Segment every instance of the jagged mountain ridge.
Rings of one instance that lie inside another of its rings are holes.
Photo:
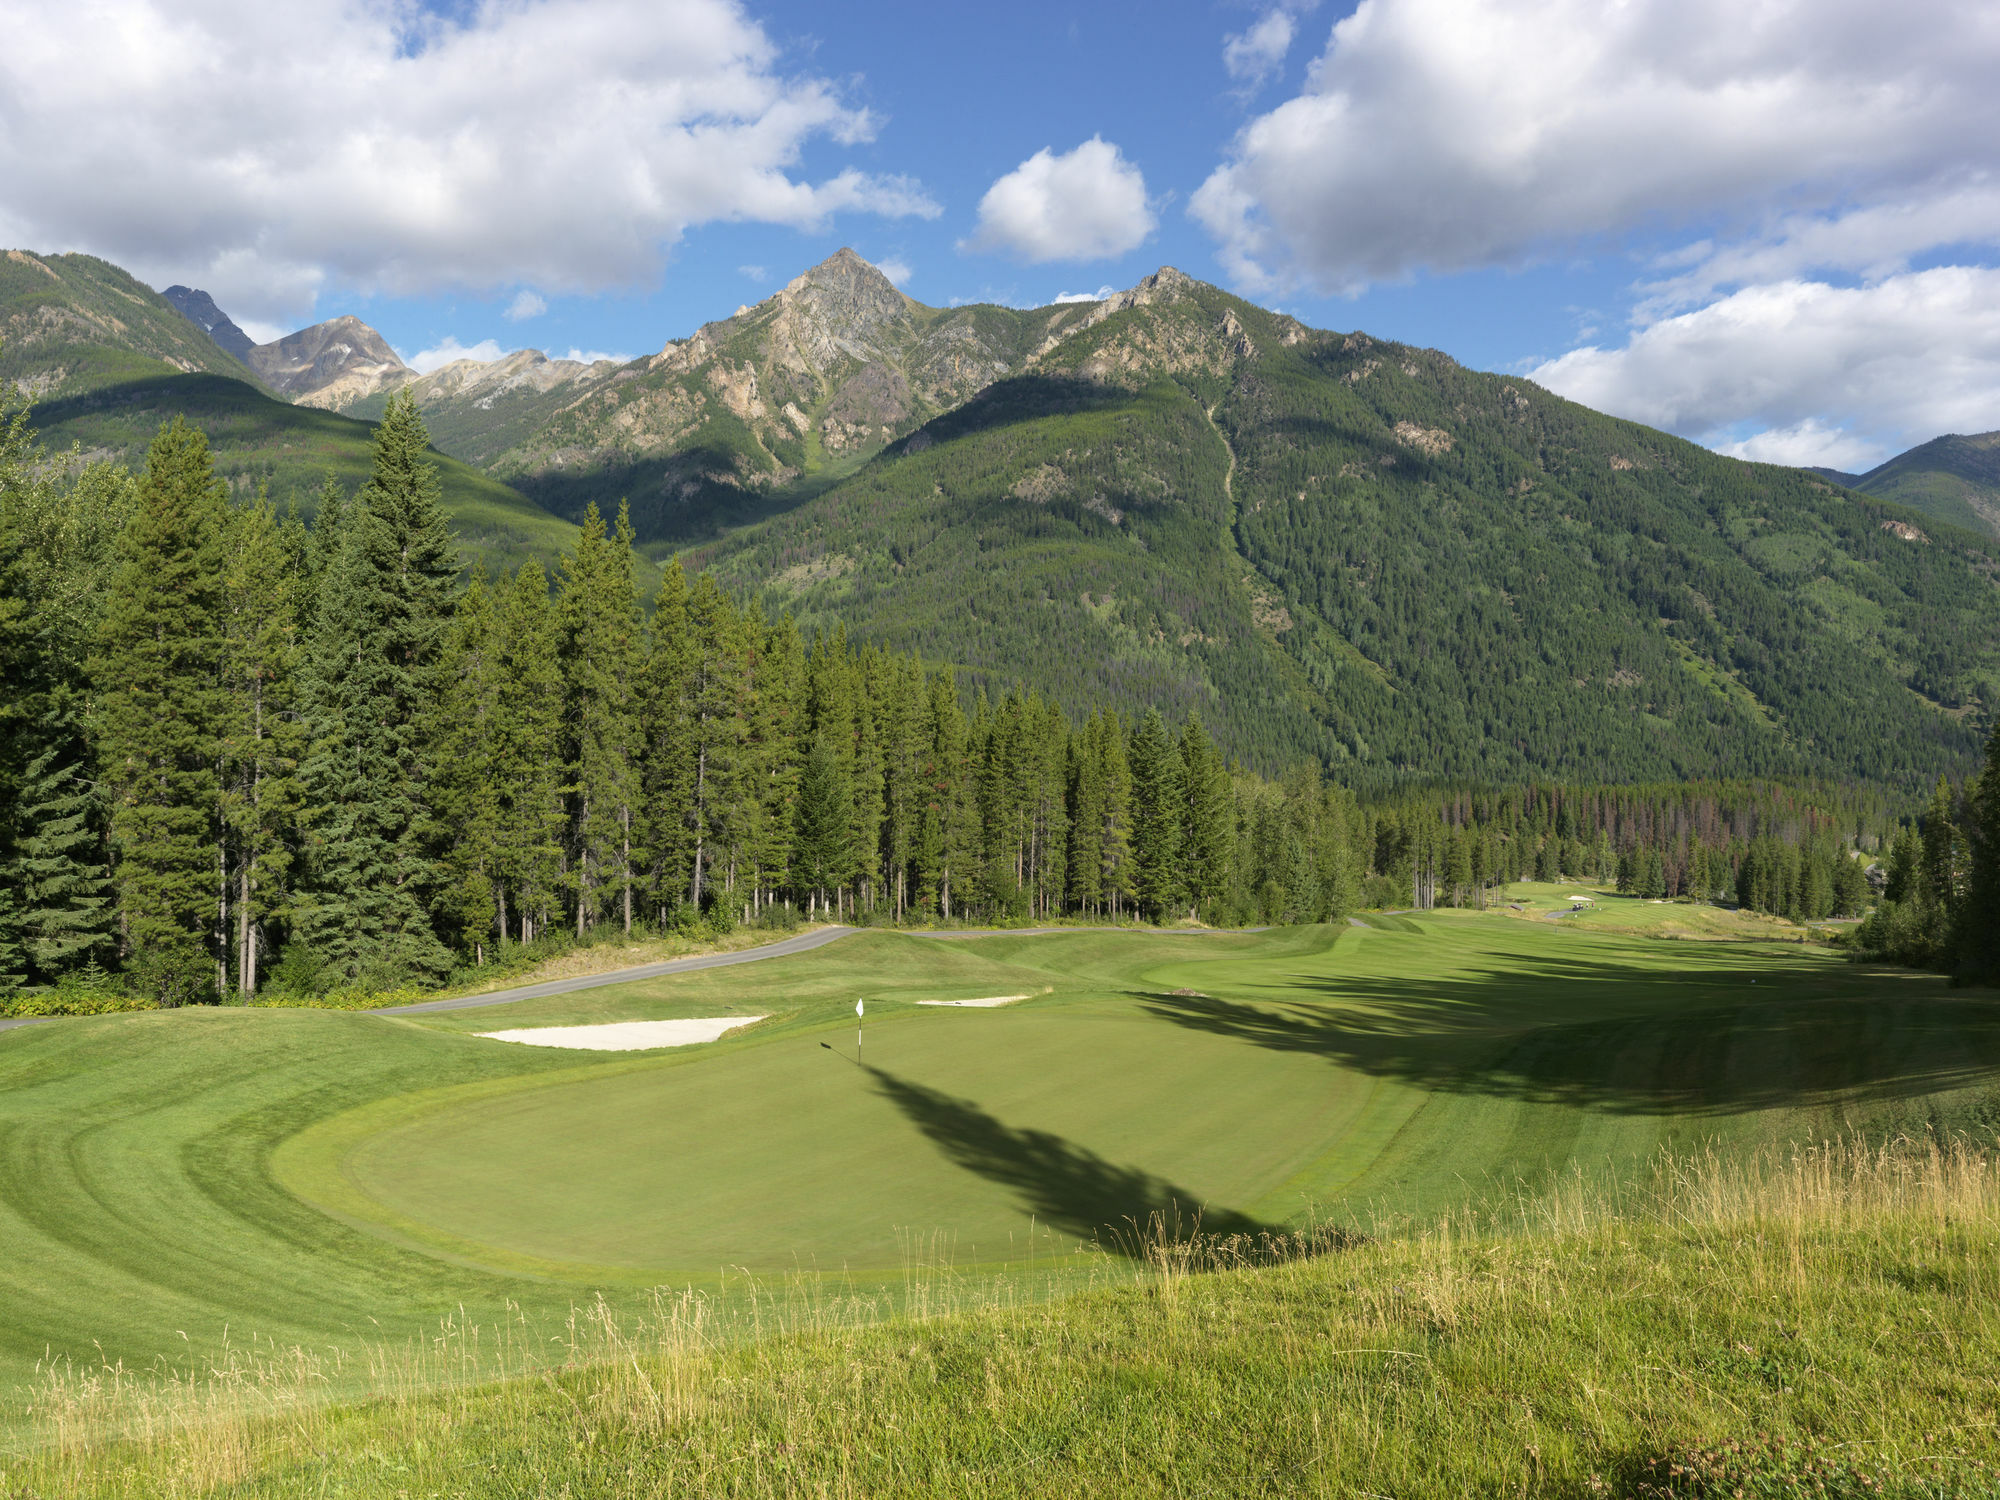
[[[299,404],[340,411],[380,391],[393,390],[417,378],[376,330],[349,314],[305,328],[271,343],[253,346],[246,361],[271,387]]]
[[[166,287],[161,295],[177,310],[234,358],[247,363],[257,343],[218,307],[208,292],[181,285]]]
[[[525,348],[493,361],[457,360],[408,383],[439,449],[484,467],[542,428],[583,389],[624,368],[614,360],[587,362],[550,358],[541,351]],[[346,414],[371,419],[379,417],[391,392],[384,390],[345,406]]]
[[[711,533],[796,481],[841,470],[1032,361],[1038,350],[1091,317],[1089,306],[1070,305],[1028,312],[989,306],[934,309],[905,296],[876,268],[845,248],[771,296],[617,371],[563,406],[546,425],[493,461],[491,470],[561,514],[576,515],[592,499],[607,508],[628,497],[642,538],[677,542]]]

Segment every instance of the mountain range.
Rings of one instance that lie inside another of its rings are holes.
[[[2000,549],[1972,502],[1947,515],[1906,480],[1907,505],[1868,490],[1885,472],[1849,477],[1744,463],[1575,405],[1523,380],[1468,371],[1437,351],[1309,328],[1167,268],[1108,299],[1028,310],[920,305],[847,250],[765,298],[627,365],[552,360],[533,350],[417,375],[351,318],[234,352],[233,325],[202,293],[173,288],[209,364],[193,360],[149,324],[124,357],[151,361],[149,416],[206,380],[300,419],[363,427],[394,387],[413,384],[438,448],[550,530],[551,551],[588,504],[628,502],[645,552],[706,567],[769,609],[953,662],[993,693],[1026,683],[1079,710],[1100,703],[1202,712],[1230,751],[1270,770],[1309,757],[1351,781],[1796,775],[1855,778],[1917,790],[1941,769],[1962,770],[2000,693]],[[52,434],[90,437],[88,416],[57,401],[40,416]],[[18,363],[10,330],[6,372],[61,397],[46,365]],[[92,388],[100,405],[128,402],[131,379]],[[26,257],[57,277],[82,257]],[[277,421],[264,453],[296,441]],[[168,308],[135,282],[121,296]],[[308,413],[280,395],[344,409]],[[531,541],[487,550],[502,564]]]

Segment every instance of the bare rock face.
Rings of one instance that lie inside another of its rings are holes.
[[[249,354],[255,347],[254,341],[221,310],[207,292],[175,284],[165,289],[161,295],[185,317],[199,327],[222,349],[239,360],[248,363]]]
[[[510,392],[546,393],[571,384],[581,385],[600,379],[620,367],[615,361],[602,360],[589,364],[571,360],[551,359],[541,351],[523,348],[493,361],[459,359],[409,383],[420,408],[451,401],[469,402],[489,409],[495,399]]]
[[[269,344],[253,346],[244,360],[273,388],[300,404],[339,410],[377,392],[406,384],[417,378],[374,329],[350,315],[317,324]]]

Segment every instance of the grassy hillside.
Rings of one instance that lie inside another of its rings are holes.
[[[1230,937],[1099,931],[954,941],[868,933],[800,957],[419,1019],[308,1011],[200,1010],[74,1020],[0,1036],[0,1385],[11,1388],[6,1493],[82,1495],[348,1495],[745,1493],[1732,1493],[1645,1485],[1707,1445],[1763,1439],[1762,1461],[1916,1475],[1920,1460],[1991,1460],[2000,1190],[1988,1161],[1869,1150],[1902,1137],[1988,1140],[2000,1113],[2000,1016],[1991,993],[1856,967],[1799,943],[1674,943],[1491,914],[1445,913]],[[481,1040],[495,1028],[722,1013],[771,1019],[714,1046],[633,1055],[566,1052]],[[1030,994],[998,1011],[919,1007],[916,1000]],[[853,1058],[854,994],[869,999],[864,1067]]]
[[[54,1380],[44,1407],[69,1442],[3,1469],[11,1494],[390,1498],[478,1495],[996,1496],[1399,1496],[1819,1497],[1986,1500],[2000,1493],[1993,1423],[2000,1174],[1976,1155],[1829,1150],[1745,1170],[1707,1159],[1670,1165],[1652,1191],[1616,1205],[1577,1194],[1522,1202],[1511,1233],[1457,1222],[1284,1265],[1189,1275],[1170,1246],[1140,1282],[1024,1308],[935,1275],[926,1311],[894,1318],[772,1287],[750,1342],[701,1294],[663,1295],[643,1317],[594,1310],[555,1334],[563,1368],[532,1376],[524,1322],[507,1342],[451,1321],[425,1349],[377,1357],[397,1378],[369,1405],[322,1409],[313,1368],[272,1362],[149,1401],[120,1400],[108,1381]],[[85,1435],[136,1415],[143,1438],[94,1448]]]
[[[42,256],[10,249],[0,259],[0,381],[14,383],[35,400],[48,400],[176,373],[204,373],[258,385],[256,375],[223,350],[162,297],[119,268],[94,257],[77,254]]]
[[[1435,352],[1318,332],[1182,278],[1170,295],[1111,315],[873,459],[851,479],[690,554],[807,619],[951,657],[991,684],[1027,680],[1079,710],[1098,702],[1200,708],[1232,750],[1269,766],[1312,755],[1364,785],[1413,776],[1667,778],[1724,774],[1831,774],[1913,788],[1971,761],[1981,717],[2000,699],[2000,551],[1990,539],[1927,521],[1921,539],[1896,530],[1920,518],[1792,470],[1744,464],[1561,400],[1525,382],[1468,371]]]
[[[331,473],[352,493],[370,473],[373,424],[268,397],[239,380],[210,375],[167,375],[123,382],[80,395],[38,403],[31,417],[46,446],[59,450],[78,443],[89,456],[110,458],[137,468],[160,424],[178,414],[205,429],[215,453],[217,470],[240,500],[265,483],[279,506],[296,499],[310,514],[325,478]],[[577,528],[545,512],[523,496],[456,459],[437,454],[444,500],[468,560],[483,559],[491,568],[513,567],[532,556],[550,565],[563,549],[573,546]]]
[[[1852,487],[1897,503],[1951,525],[2000,536],[2000,431],[1968,436],[1946,435],[1925,443],[1848,482]]]
[[[1661,1147],[1745,1150],[1832,1135],[1983,1126],[2000,1064],[1993,1006],[1927,977],[1862,971],[1801,945],[1667,943],[1468,913],[1225,938],[1102,932],[950,942],[893,934],[860,935],[809,955],[419,1020],[320,1011],[207,1009],[70,1020],[0,1035],[0,1388],[28,1381],[47,1352],[141,1368],[219,1355],[224,1335],[325,1349],[416,1336],[455,1309],[489,1323],[513,1305],[550,1321],[599,1288],[621,1306],[660,1282],[727,1288],[731,1266],[844,1270],[853,1288],[901,1299],[910,1247],[938,1235],[954,1263],[1036,1293],[1116,1271],[1129,1220],[1199,1206],[1210,1228],[1275,1231],[1323,1221],[1366,1230],[1567,1180],[1619,1181]],[[581,1021],[759,1013],[772,1019],[715,1045],[653,1054],[583,1054],[485,1041],[476,1031]],[[914,1000],[1023,993],[1036,998],[992,1011],[921,1007]],[[865,1068],[852,1061],[854,995],[870,1000]]]

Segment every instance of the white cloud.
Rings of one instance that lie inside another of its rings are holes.
[[[159,284],[176,279],[207,288],[240,319],[297,320],[330,278],[389,295],[526,283],[557,292],[646,284],[687,229],[711,221],[750,221],[817,229],[837,212],[935,216],[940,209],[913,180],[844,170],[817,182],[800,173],[808,144],[866,142],[877,122],[824,78],[787,73],[770,38],[734,0],[484,0],[460,25],[400,0],[97,0],[87,5],[8,5],[0,60],[0,242],[101,253]]]
[[[404,356],[404,362],[420,374],[426,375],[448,364],[461,359],[489,362],[499,359],[505,353],[494,339],[487,338],[471,346],[462,346],[454,336],[446,336],[439,344],[410,356]]]
[[[566,354],[551,355],[551,358],[566,360],[587,364],[608,360],[621,365],[630,362],[636,357],[630,354],[599,351],[585,351],[573,346]]]
[[[1768,215],[1816,213],[1884,200],[1928,183],[1933,194],[1988,167],[2000,128],[2000,23],[1980,0],[1760,0],[1624,0],[1367,0],[1336,26],[1301,95],[1251,121],[1189,207],[1215,237],[1232,276],[1251,288],[1303,283],[1331,292],[1428,269],[1507,265],[1597,240],[1721,223],[1737,238]]]
[[[1105,300],[1114,295],[1115,288],[1106,283],[1094,292],[1082,292],[1078,293],[1064,292],[1054,297],[1052,305],[1079,303],[1092,303]]]
[[[752,281],[761,284],[769,279],[769,270],[763,265],[742,265],[737,268],[739,274]]]
[[[1025,262],[1080,261],[1116,256],[1138,247],[1156,226],[1141,170],[1124,158],[1118,147],[1095,136],[1060,157],[1045,148],[993,183],[982,199],[975,231],[959,245],[962,250],[1003,252]]]
[[[899,257],[891,257],[874,263],[878,269],[896,286],[903,287],[913,275],[913,268],[906,259]]]
[[[522,321],[539,316],[547,310],[547,302],[533,290],[524,288],[519,291],[503,314],[509,321]]]
[[[1541,384],[1587,405],[1748,454],[1817,452],[1811,461],[1848,469],[1945,432],[1979,432],[2000,428],[2000,268],[1948,266],[1891,276],[1868,286],[1844,287],[1801,278],[1747,287],[1697,309],[1652,322],[1636,330],[1622,348],[1581,347],[1529,372]]]
[[[1266,81],[1281,65],[1296,34],[1296,17],[1287,9],[1272,9],[1244,32],[1225,37],[1223,53],[1224,66],[1230,77],[1252,89]]]
[[[1868,441],[1843,428],[1831,427],[1814,417],[1788,427],[1767,429],[1739,441],[1715,443],[1716,452],[1752,461],[1799,467],[1813,466],[1837,469],[1849,473],[1863,473],[1879,464],[1887,455],[1882,445]]]

